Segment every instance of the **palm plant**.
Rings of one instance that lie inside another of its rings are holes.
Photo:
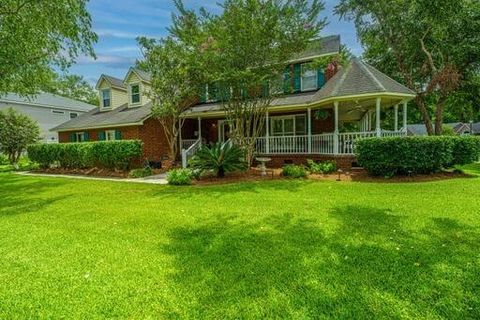
[[[247,168],[247,164],[245,160],[245,154],[243,150],[229,142],[217,143],[209,147],[204,145],[191,160],[190,165],[194,168],[202,171],[207,170],[211,170],[216,172],[219,178],[225,177],[226,173],[237,171],[242,171]]]

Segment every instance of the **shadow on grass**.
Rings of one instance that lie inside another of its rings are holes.
[[[179,304],[185,309],[181,312],[173,308],[167,317],[208,318],[316,318],[374,318],[423,317],[476,318],[480,305],[478,297],[480,267],[476,263],[479,250],[479,232],[450,219],[432,219],[424,229],[410,230],[404,227],[407,217],[394,215],[390,212],[369,207],[346,206],[333,209],[327,222],[299,218],[287,212],[257,223],[239,222],[235,216],[215,218],[197,226],[176,229],[170,234],[170,243],[160,249],[173,257],[175,270],[170,279],[177,291]]]
[[[71,196],[69,195],[55,196],[53,192],[46,195],[41,195],[46,191],[50,191],[54,188],[62,187],[67,184],[67,182],[44,179],[39,180],[35,179],[30,179],[20,176],[12,174],[0,174],[0,216],[22,214],[39,210],[49,205],[67,198]]]
[[[294,192],[309,185],[316,182],[311,180],[303,179],[291,180],[274,180],[258,181],[238,182],[225,184],[211,185],[174,186],[166,186],[156,190],[152,194],[153,197],[165,198],[172,197],[180,199],[188,199],[194,194],[201,192],[202,195],[215,198],[231,194],[248,192],[251,193],[264,193],[270,190],[275,191],[285,191]]]

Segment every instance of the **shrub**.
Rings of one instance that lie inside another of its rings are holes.
[[[472,162],[478,159],[479,147],[477,138],[467,137],[455,137],[441,136],[439,137],[412,137],[404,138],[400,137],[388,138],[371,138],[358,141],[356,147],[356,151],[359,164],[365,168],[370,174],[384,176],[392,176],[398,174],[413,174],[420,173],[427,174],[437,172],[444,168],[457,164]]]
[[[196,156],[192,158],[190,164],[194,169],[202,171],[209,170],[216,172],[218,177],[224,177],[226,173],[245,170],[247,166],[245,159],[245,154],[243,150],[236,146],[228,142],[224,143],[217,143],[210,147],[204,146],[197,152]]]
[[[327,161],[318,163],[312,160],[307,160],[308,165],[311,173],[320,174],[328,174],[332,173],[336,171],[336,163],[332,161]]]
[[[7,156],[3,154],[0,153],[0,165],[9,165],[10,163]]]
[[[283,168],[282,175],[286,177],[293,178],[303,178],[307,177],[308,173],[305,167],[304,166],[290,165],[285,165]]]
[[[124,140],[120,141],[91,142],[79,143],[53,144],[37,144],[28,146],[27,151],[30,159],[38,163],[43,169],[54,165],[58,165],[64,168],[87,168],[97,166],[112,169],[114,168],[124,170],[128,168],[132,161],[142,155],[142,142],[137,140]]]
[[[459,137],[452,138],[454,142],[453,149],[453,159],[451,165],[463,165],[472,163],[478,161],[480,156],[480,138],[473,136],[463,136]]]
[[[173,185],[190,185],[192,181],[192,173],[190,169],[173,169],[167,173],[167,178],[168,184]]]
[[[135,169],[130,171],[129,176],[129,177],[134,178],[141,178],[149,176],[153,175],[151,174],[153,173],[151,168],[149,167],[144,167],[146,168]]]

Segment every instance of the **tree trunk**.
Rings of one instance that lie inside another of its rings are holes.
[[[421,114],[425,124],[427,133],[430,136],[435,134],[434,129],[431,118],[426,107],[423,97],[419,96],[415,97],[415,102]]]
[[[438,101],[436,105],[435,117],[435,135],[442,135],[443,133],[443,116],[446,99],[445,97],[441,96]]]

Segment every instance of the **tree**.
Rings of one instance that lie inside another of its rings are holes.
[[[193,103],[195,98],[198,94],[199,82],[201,82],[197,68],[195,53],[183,43],[169,37],[163,39],[159,40],[140,38],[138,40],[144,54],[144,61],[141,62],[141,67],[151,73],[151,89],[149,93],[153,103],[152,112],[153,116],[159,120],[165,132],[170,151],[169,153],[170,159],[175,160],[178,154],[179,138],[185,119],[182,115]]]
[[[52,70],[57,69],[65,70],[74,62],[79,55],[94,56],[93,44],[98,40],[95,33],[91,31],[91,18],[86,8],[87,0],[2,0],[0,4],[0,95],[10,92],[14,92],[24,95],[37,93],[41,89],[43,84],[51,80]]]
[[[404,83],[417,93],[415,103],[422,116],[429,134],[441,134],[445,107],[449,98],[459,90],[462,81],[473,69],[478,68],[480,59],[480,35],[478,31],[480,27],[480,3],[475,0],[400,0],[396,1],[382,0],[341,0],[335,11],[346,19],[354,20],[359,37],[365,49],[364,57],[371,63],[388,74]],[[428,108],[432,108],[435,120],[434,125]]]
[[[87,82],[82,76],[78,75],[70,75],[68,74],[60,76],[55,74],[51,82],[47,83],[41,90],[47,92],[67,97],[88,103],[94,105],[99,105],[99,99],[98,94],[94,87]]]
[[[40,133],[38,124],[33,120],[27,116],[16,112],[13,108],[9,108],[3,111],[0,111],[0,150],[7,155],[11,164],[18,168],[17,163],[19,158],[29,144],[37,143]]]
[[[230,137],[235,144],[245,149],[250,164],[254,153],[256,138],[263,133],[267,108],[276,96],[274,88],[282,86],[281,78],[285,69],[285,62],[290,60],[298,53],[304,50],[312,39],[318,36],[327,21],[319,19],[319,14],[323,8],[323,4],[317,0],[293,0],[289,1],[275,0],[227,0],[220,6],[221,14],[213,14],[202,8],[199,13],[185,9],[181,0],[176,0],[179,15],[173,17],[172,35],[191,48],[195,48],[197,59],[203,62],[199,64],[208,82],[208,94],[213,95],[219,100],[224,111],[231,131]]]

